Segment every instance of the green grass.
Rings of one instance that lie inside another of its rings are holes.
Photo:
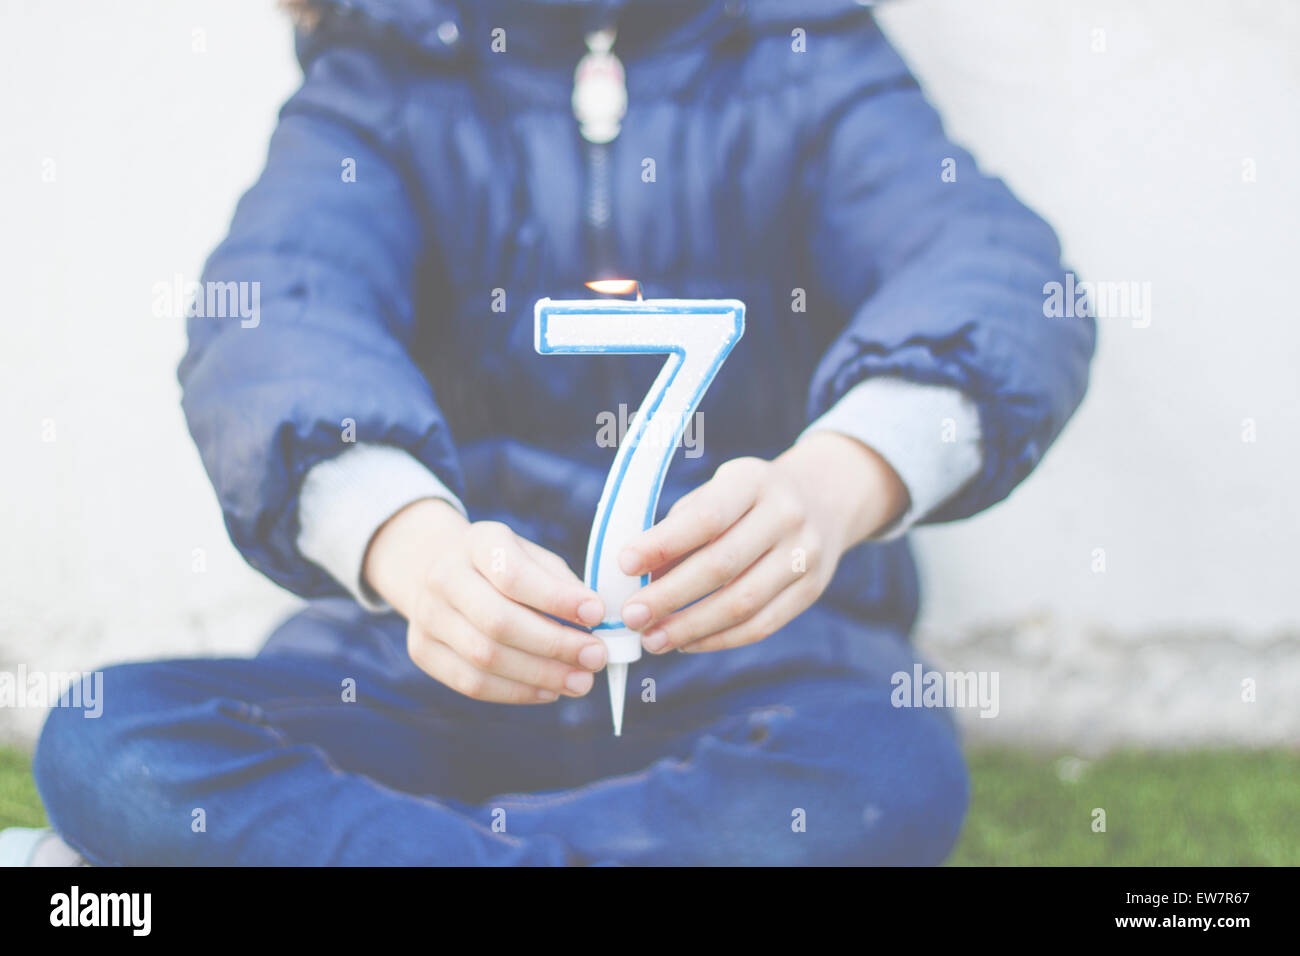
[[[967,824],[950,862],[955,865],[1300,865],[1300,753],[1277,751],[1118,752],[1062,775],[1060,759],[1011,750],[982,750],[970,754],[973,779],[972,804]],[[1106,832],[1092,832],[1094,808],[1104,809]]]
[[[1300,865],[1300,753],[1276,751],[1204,751],[1112,754],[1095,762],[1064,764],[1056,757],[1016,750],[976,750],[969,755],[973,778],[972,806],[951,865]],[[0,826],[42,826],[44,817],[29,771],[29,757],[0,747]],[[1106,832],[1092,832],[1094,807],[1106,810]]]
[[[25,754],[8,748],[0,748],[0,828],[13,826],[36,827],[45,825],[45,816],[30,773],[30,758]]]

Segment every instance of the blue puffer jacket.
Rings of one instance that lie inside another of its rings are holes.
[[[1063,276],[1054,232],[950,141],[908,70],[862,7],[851,0],[805,2],[638,0],[603,5],[562,0],[328,0],[316,27],[298,40],[306,81],[283,109],[264,173],[238,206],[228,237],[209,258],[205,281],[261,282],[261,323],[195,317],[180,374],[188,422],[220,500],[233,541],[253,566],[302,596],[337,595],[342,589],[296,550],[298,488],[307,469],[342,450],[342,422],[355,420],[356,439],[407,448],[464,498],[473,518],[498,518],[581,568],[593,512],[614,451],[595,442],[597,413],[637,405],[662,360],[652,356],[543,358],[533,351],[533,301],[590,296],[581,284],[604,271],[639,278],[648,297],[736,297],[747,302],[747,330],[701,406],[707,429],[702,456],[673,461],[660,512],[731,456],[776,454],[852,386],[871,376],[892,375],[958,387],[978,403],[984,438],[984,471],[932,521],[965,517],[1001,499],[1033,468],[1083,396],[1096,331],[1089,319],[1045,319],[1042,286]],[[615,17],[630,100],[601,177],[571,115],[573,70],[602,11]],[[905,541],[864,545],[847,555],[825,601],[852,614],[907,630],[917,610],[917,579]],[[805,290],[807,311],[791,310],[795,289]],[[947,158],[955,159],[956,182],[940,177]],[[504,290],[506,311],[493,311],[494,290]],[[646,158],[655,160],[654,182],[642,178]],[[340,175],[355,160],[355,182]]]

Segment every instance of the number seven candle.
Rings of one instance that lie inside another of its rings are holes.
[[[743,335],[745,305],[737,300],[642,299],[637,282],[629,280],[604,280],[587,284],[596,292],[618,294],[637,292],[637,299],[539,300],[535,307],[535,348],[541,354],[662,354],[667,357],[619,445],[596,509],[586,558],[585,583],[602,598],[607,616],[594,630],[608,651],[607,675],[614,734],[621,735],[628,665],[641,657],[640,635],[623,624],[620,610],[627,599],[649,581],[649,575],[631,576],[620,571],[617,555],[653,522],[666,471],[688,421],[729,353]]]

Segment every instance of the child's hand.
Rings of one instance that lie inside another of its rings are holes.
[[[643,633],[643,647],[656,654],[676,648],[687,652],[720,650],[757,642],[779,629],[816,601],[826,588],[843,553],[897,518],[907,508],[907,489],[885,460],[858,441],[829,431],[810,435],[773,461],[745,457],[722,464],[711,480],[680,499],[661,522],[640,536],[620,554],[620,566],[626,574],[655,573],[652,582],[624,603],[621,614],[626,625]]]
[[[589,626],[600,622],[604,612],[601,600],[576,577],[560,557],[518,536],[498,521],[470,523],[446,502],[430,499],[416,502],[394,515],[376,534],[367,552],[364,574],[371,587],[408,619],[408,652],[415,663],[430,676],[470,698],[503,703],[537,703],[586,694],[593,685],[593,672],[605,666],[606,654],[603,644],[586,632],[557,622],[546,615]]]

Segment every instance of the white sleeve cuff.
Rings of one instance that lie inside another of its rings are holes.
[[[852,437],[878,452],[896,472],[909,492],[910,506],[901,517],[873,536],[871,540],[888,540],[898,537],[950,499],[980,472],[983,460],[978,410],[974,403],[957,388],[919,383],[897,377],[879,377],[859,383],[803,431],[800,438],[817,431],[831,431]]]
[[[466,515],[464,505],[436,475],[409,453],[391,445],[359,444],[310,468],[304,479],[298,504],[299,532],[296,543],[301,554],[325,570],[365,608],[374,613],[385,613],[391,608],[363,582],[364,559],[371,539],[383,524],[405,506],[425,498],[443,499]]]

